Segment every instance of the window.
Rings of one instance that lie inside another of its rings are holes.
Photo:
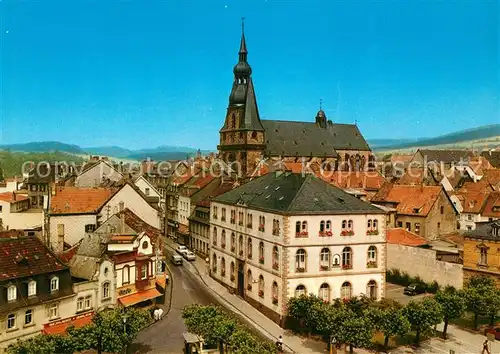
[[[259,244],[259,263],[264,264],[264,243],[261,241]]]
[[[320,287],[319,292],[319,298],[325,302],[329,302],[330,300],[330,288],[328,284],[327,283],[323,283]]]
[[[378,220],[374,219],[373,222],[373,230],[377,230],[378,232]]]
[[[325,221],[322,220],[320,223],[320,233],[323,233],[325,230]]]
[[[261,274],[259,277],[259,295],[262,299],[264,296],[264,278]]]
[[[330,267],[330,250],[327,248],[323,248],[320,253],[320,269],[323,270],[328,270]]]
[[[302,224],[302,231],[301,229],[302,233],[309,231],[308,230],[308,225],[307,221],[303,221]]]
[[[147,278],[147,266],[146,264],[142,264],[140,267],[140,280],[143,280]]]
[[[296,223],[296,234],[300,234],[301,230],[301,223],[302,222],[298,221]]]
[[[32,324],[33,320],[33,311],[30,309],[25,312],[25,326],[28,325]]]
[[[345,247],[342,252],[342,268],[345,269],[351,269],[352,267],[352,249],[349,247]]]
[[[443,215],[444,213],[444,206],[441,206],[440,209],[440,214]]]
[[[367,289],[368,297],[372,300],[377,300],[378,295],[377,292],[377,283],[375,280],[371,280],[368,282]]]
[[[370,219],[368,219],[367,226],[368,229],[372,229],[372,220]]]
[[[7,300],[10,301],[15,301],[17,298],[17,288],[13,285],[12,285],[8,287],[7,294]]]
[[[377,266],[377,249],[375,246],[371,246],[368,248],[367,257],[367,267],[370,268],[376,268]]]
[[[84,306],[86,310],[90,309],[92,306],[92,296],[89,295],[85,297],[85,301]]]
[[[306,251],[303,249],[299,249],[296,253],[296,272],[305,272],[306,268]]]
[[[273,249],[272,257],[273,265],[273,269],[278,270],[279,270],[279,251],[277,246],[274,246]]]
[[[88,233],[93,232],[95,230],[96,226],[95,224],[89,224],[85,225],[85,232]]]
[[[125,265],[122,270],[122,284],[128,284],[130,280],[130,269],[128,265]]]
[[[272,286],[272,303],[276,305],[278,304],[279,289],[278,286],[277,282],[275,281]]]
[[[279,236],[280,230],[279,220],[275,219],[273,219],[273,229],[272,234],[276,236]]]
[[[407,231],[411,231],[411,223],[410,222],[406,222],[406,226],[405,227]]]
[[[348,220],[348,230],[353,230],[353,222],[352,220]]]
[[[111,283],[107,282],[102,285],[102,298],[104,299],[106,299],[110,298],[110,284]]]
[[[306,289],[304,285],[298,285],[295,290],[295,297],[299,297],[303,295],[306,295]]]
[[[265,230],[265,217],[263,216],[259,216],[259,229],[258,227],[259,231],[260,231],[264,232]]]
[[[252,214],[248,213],[250,214],[247,214],[247,227],[251,229],[252,229],[253,225]]]
[[[249,269],[247,273],[247,290],[250,291],[252,290],[252,285],[253,281],[252,278],[252,273],[250,269]]]
[[[481,248],[480,249],[480,259],[479,264],[482,265],[487,265],[487,255],[488,257],[487,251],[488,251],[487,247],[483,247]]]
[[[9,314],[7,320],[7,329],[12,329],[16,327],[16,315],[14,314]]]
[[[239,212],[238,215],[238,223],[241,227],[244,223],[244,214],[243,212]]]
[[[468,221],[472,221],[473,219],[472,214],[467,214],[467,219]]]
[[[36,281],[30,281],[28,284],[28,296],[35,296],[36,294]]]
[[[59,316],[58,313],[58,303],[54,303],[50,305],[49,308],[48,313],[49,311],[49,318],[52,319],[57,318]]]
[[[231,260],[230,267],[230,280],[233,281],[235,280],[235,263],[232,261]]]
[[[231,252],[235,252],[236,242],[236,237],[234,232],[232,232],[231,237]]]
[[[145,195],[148,196],[150,195],[150,189],[149,188],[145,188]]]
[[[215,253],[214,252],[212,259],[212,271],[215,273],[217,273],[217,257]]]
[[[226,219],[226,210],[227,209],[223,208],[222,209],[221,221],[225,221]]]
[[[236,212],[235,210],[231,210],[231,215],[230,220],[231,224],[235,224],[236,220]]]
[[[224,250],[226,246],[226,234],[225,230],[222,231],[221,240],[221,246]]]
[[[146,241],[144,241],[142,245],[143,250],[144,249],[147,249],[148,247],[148,242]]]
[[[81,297],[77,299],[77,307],[76,311],[78,312],[83,310],[83,305],[84,307],[83,301],[84,303],[84,299],[85,298]]]
[[[343,220],[341,224],[341,228],[342,230],[346,230],[347,228],[347,221],[345,220]]]
[[[217,206],[214,206],[213,211],[213,218],[216,219],[217,219],[218,210]]]
[[[252,239],[249,237],[247,241],[247,256],[250,260],[252,257]]]
[[[213,245],[216,246],[217,246],[217,229],[215,226],[213,229]]]
[[[397,224],[399,228],[402,228],[403,227],[403,223],[400,221],[398,221]]]
[[[226,268],[225,263],[225,259],[226,258],[222,257],[221,262],[221,276],[224,277],[225,275]]]
[[[341,291],[341,298],[344,299],[350,299],[352,296],[352,287],[350,283],[349,282],[345,282],[342,284]]]
[[[331,222],[332,221],[328,220],[326,222],[326,231],[331,231]]]
[[[472,230],[472,226],[468,225],[470,226],[466,226],[467,230],[470,231]]]
[[[420,234],[420,223],[415,223],[415,228],[414,232],[418,235]]]

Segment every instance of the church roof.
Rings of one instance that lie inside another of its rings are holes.
[[[310,174],[283,172],[274,172],[258,178],[214,198],[213,201],[232,205],[243,204],[250,208],[276,213],[292,215],[311,214],[380,214],[384,211],[347,193],[342,190],[323,181]]]

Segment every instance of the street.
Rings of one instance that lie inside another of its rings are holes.
[[[402,286],[390,283],[386,283],[386,298],[389,298],[394,300],[402,304],[402,305],[406,305],[411,301],[419,301],[426,297],[427,296],[432,296],[432,294],[428,294],[428,293],[411,296],[405,295],[403,294],[404,286]]]
[[[207,305],[213,303],[217,303],[214,300],[195,278],[195,276],[185,268],[187,261],[184,261],[184,266],[175,266],[170,262],[171,252],[166,248],[166,262],[172,273],[171,281],[167,288],[166,303],[167,305],[170,287],[173,286],[171,309],[169,313],[159,322],[140,332],[131,348],[131,353],[182,353],[184,343],[182,334],[186,331],[182,317],[182,310],[185,305],[192,304],[202,304]]]

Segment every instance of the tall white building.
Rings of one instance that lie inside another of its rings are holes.
[[[283,323],[288,298],[312,292],[327,301],[337,298],[348,298],[362,294],[378,299],[384,296],[386,261],[386,232],[385,214],[381,209],[358,199],[331,185],[313,176],[287,172],[275,172],[258,178],[213,199],[210,214],[210,268],[212,277],[244,298],[251,304],[276,322]]]

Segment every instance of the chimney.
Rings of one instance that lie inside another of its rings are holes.
[[[124,213],[123,211],[120,215],[121,227],[121,233],[124,233],[125,231],[125,218]]]

